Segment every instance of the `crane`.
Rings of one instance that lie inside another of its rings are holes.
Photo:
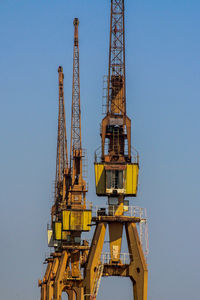
[[[79,46],[78,31],[79,21],[76,17],[74,20],[74,40],[73,63],[73,76],[72,97],[72,101],[71,124],[71,132],[70,155],[70,165],[72,172],[72,182],[70,191],[69,204],[73,208],[86,208],[86,192],[87,192],[85,179],[84,181],[83,176],[83,159],[84,155],[82,147],[81,134],[81,117],[80,94],[80,86],[79,63]]]
[[[73,300],[75,296],[79,300],[83,300],[83,283],[82,270],[86,261],[89,248],[89,243],[85,240],[81,241],[81,234],[90,230],[91,218],[91,209],[87,209],[86,204],[86,183],[83,177],[83,152],[81,138],[81,118],[80,95],[79,60],[79,52],[78,29],[79,21],[76,17],[73,22],[74,26],[74,44],[73,67],[72,109],[71,116],[71,131],[70,158],[68,161],[68,152],[67,143],[66,124],[64,100],[64,88],[63,84],[64,78],[63,69],[60,65],[58,69],[59,77],[59,100],[58,123],[57,149],[56,166],[55,193],[54,202],[51,212],[51,225],[48,229],[48,243],[49,247],[54,248],[54,252],[45,261],[47,264],[45,275],[42,281],[38,281],[41,288],[41,300],[60,300],[63,292],[68,293],[68,299]]]
[[[63,69],[60,65],[58,69],[59,79],[59,102],[58,121],[57,144],[56,168],[55,188],[54,197],[54,204],[52,208],[52,223],[56,221],[61,221],[61,215],[60,213],[62,209],[66,208],[67,202],[68,192],[71,181],[71,172],[69,167],[68,158],[67,140],[66,127],[65,109],[64,100],[64,88],[63,84],[64,78]]]
[[[137,196],[139,166],[139,156],[132,146],[131,141],[131,119],[127,116],[126,103],[126,80],[125,57],[125,11],[124,0],[111,0],[110,29],[109,61],[107,83],[106,114],[102,121],[100,134],[101,138],[101,153],[95,152],[95,169],[96,191],[97,196],[102,197],[107,197],[108,207],[97,210],[97,215],[91,219],[96,225],[96,227],[88,257],[88,261],[85,272],[85,288],[86,300],[90,300],[90,296],[95,299],[93,292],[101,278],[95,280],[98,269],[103,265],[103,271],[99,274],[102,276],[116,276],[129,277],[133,285],[133,292],[134,300],[147,300],[147,275],[148,273],[146,261],[140,240],[137,227],[143,220],[142,209],[137,212],[137,208],[131,209],[127,197],[133,198]],[[121,251],[123,228],[125,228],[127,244],[128,244],[128,253],[122,255]],[[109,252],[105,254],[103,250],[106,228],[107,226],[109,230]]]

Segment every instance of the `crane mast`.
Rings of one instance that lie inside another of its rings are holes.
[[[124,22],[124,1],[111,1],[110,36],[109,59],[108,79],[108,83],[107,114],[116,115],[126,115],[126,102],[125,79],[125,45]]]
[[[71,132],[70,155],[70,161],[72,172],[72,183],[70,191],[70,195],[69,204],[73,208],[85,208],[86,203],[85,202],[85,196],[87,191],[86,188],[86,183],[83,178],[83,152],[81,138],[81,118],[80,95],[80,88],[79,65],[79,40],[78,31],[79,21],[76,17],[74,20],[74,39],[73,62],[73,75],[72,98],[72,102],[71,125]]]
[[[64,93],[63,80],[64,78],[63,69],[61,66],[58,68],[59,78],[59,103],[58,124],[58,128],[57,145],[57,149],[56,170],[56,181],[60,183],[63,179],[64,175],[64,171],[68,166],[68,154],[67,147],[66,126],[65,114],[64,99]]]
[[[107,91],[106,116],[102,121],[101,131],[102,141],[102,161],[111,162],[131,162],[131,121],[126,114],[126,84],[125,61],[125,33],[124,10],[124,1],[120,0],[111,0],[111,7],[110,30],[109,62],[107,85]],[[105,153],[106,149],[108,153]]]
[[[58,122],[57,145],[56,168],[55,189],[54,200],[54,204],[52,208],[52,221],[56,219],[59,220],[61,216],[60,215],[61,209],[65,208],[67,199],[67,193],[70,181],[70,172],[68,162],[67,136],[66,131],[65,107],[64,102],[64,82],[63,84],[64,78],[63,69],[60,65],[58,69],[59,79],[59,99]]]
[[[71,138],[70,155],[72,159],[72,152],[75,150],[80,150],[81,148],[81,119],[80,98],[80,86],[79,65],[79,40],[78,31],[79,21],[76,17],[73,22],[74,26],[74,38],[73,59],[73,76],[72,97],[72,107],[71,128]]]

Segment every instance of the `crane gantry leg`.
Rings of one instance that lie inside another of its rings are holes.
[[[136,223],[124,221],[129,252],[130,258],[130,264],[128,265],[120,261],[120,249],[115,247],[117,245],[118,245],[122,238],[122,231],[116,230],[116,226],[110,226],[109,227],[111,240],[110,241],[110,246],[111,248],[114,244],[114,249],[118,249],[114,256],[111,250],[110,256],[111,260],[104,263],[104,270],[102,276],[115,276],[128,277],[131,279],[133,286],[133,292],[134,300],[147,300],[147,277],[148,273],[146,261],[143,252],[136,227]],[[96,228],[92,243],[88,258],[88,263],[86,268],[85,279],[85,300],[96,299],[96,295],[94,294],[96,273],[101,259],[102,261],[102,252],[106,229],[106,222],[99,222]],[[113,221],[113,225],[116,223]],[[123,219],[123,215],[121,218]]]
[[[96,274],[100,260],[103,247],[106,230],[106,223],[99,223],[96,228],[95,231],[92,242],[88,258],[88,261],[85,272],[85,300],[90,300],[95,288],[95,282]]]
[[[135,223],[127,223],[125,226],[128,245],[131,260],[129,268],[129,277],[130,277],[133,284],[133,288],[134,300],[147,300],[147,291],[148,271],[146,261],[143,252],[142,248]]]
[[[53,262],[51,270],[47,284],[47,298],[45,299],[50,300],[53,298],[54,281],[54,278],[58,268],[59,262],[59,257],[57,256],[53,258]]]
[[[41,284],[41,300],[46,300],[47,294],[47,286],[48,280],[50,276],[52,267],[52,261],[51,259],[48,263],[47,269],[46,270],[45,275],[43,279],[43,282]]]
[[[61,297],[64,286],[63,283],[64,273],[66,269],[67,261],[68,256],[67,251],[64,250],[62,253],[59,264],[55,280],[54,285],[54,300],[61,300]]]
[[[68,300],[84,300],[84,289],[82,285],[82,280],[78,271],[78,277],[74,276],[76,277],[71,276],[74,267],[76,270],[77,264],[75,260],[75,266],[73,266],[74,262],[71,261],[71,269],[69,263],[71,257],[71,253],[65,250],[60,253],[54,253],[51,257],[47,259],[48,263],[44,278],[43,277],[43,282],[40,282],[41,290],[41,300],[62,300],[62,294],[65,293],[68,295]],[[68,277],[67,273],[71,273],[70,278]],[[80,250],[78,255],[80,257]]]
[[[68,300],[76,300],[76,295],[74,291],[72,290],[67,290]]]
[[[83,287],[79,288],[76,288],[75,286],[74,290],[76,294],[76,300],[84,300],[84,288]]]

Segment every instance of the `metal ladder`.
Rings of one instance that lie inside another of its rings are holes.
[[[100,262],[97,268],[96,277],[94,282],[94,286],[92,294],[92,297],[90,298],[95,299],[96,299],[98,292],[100,284],[100,283],[102,276],[104,268],[104,259],[101,261]]]

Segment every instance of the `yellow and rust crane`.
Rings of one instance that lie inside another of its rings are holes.
[[[96,225],[95,231],[88,257],[88,262],[85,271],[85,290],[86,300],[96,299],[101,276],[116,276],[129,277],[133,285],[133,290],[134,300],[147,300],[147,279],[148,273],[146,261],[136,225],[147,220],[142,216],[143,210],[130,206],[127,197],[136,197],[137,193],[139,166],[139,159],[137,154],[132,147],[131,140],[131,119],[127,116],[126,105],[126,82],[125,59],[125,30],[124,7],[124,0],[111,0],[110,42],[109,53],[109,63],[107,83],[106,114],[101,123],[101,153],[96,152],[95,157],[95,166],[96,194],[100,197],[107,197],[108,206],[97,210],[97,215],[91,219]],[[121,251],[123,227],[125,228],[128,250],[127,255],[122,255]],[[109,230],[109,242],[110,248],[108,253],[103,253],[104,240],[107,226]]]
[[[64,104],[64,78],[63,69],[60,65],[58,69],[59,79],[59,101],[58,124],[57,147],[56,167],[55,190],[54,200],[54,204],[52,207],[51,217],[52,225],[53,226],[55,222],[61,221],[62,217],[61,213],[63,209],[65,209],[67,204],[69,187],[71,183],[71,171],[69,167],[68,160],[67,138],[66,131],[65,105]]]
[[[74,44],[73,67],[72,111],[71,120],[71,134],[70,157],[70,164],[68,158],[64,99],[63,80],[64,78],[62,66],[58,68],[59,78],[59,106],[58,127],[57,150],[56,169],[55,192],[55,199],[51,214],[51,226],[48,230],[48,241],[49,247],[54,247],[54,252],[46,260],[47,266],[45,275],[42,281],[38,281],[41,288],[41,300],[60,300],[63,292],[67,292],[69,300],[83,300],[83,268],[86,261],[89,248],[87,240],[81,241],[81,233],[89,231],[91,222],[91,210],[86,208],[86,183],[83,177],[83,159],[84,155],[81,140],[81,119],[80,96],[79,61],[79,52],[78,29],[79,21],[76,17],[74,20]]]

